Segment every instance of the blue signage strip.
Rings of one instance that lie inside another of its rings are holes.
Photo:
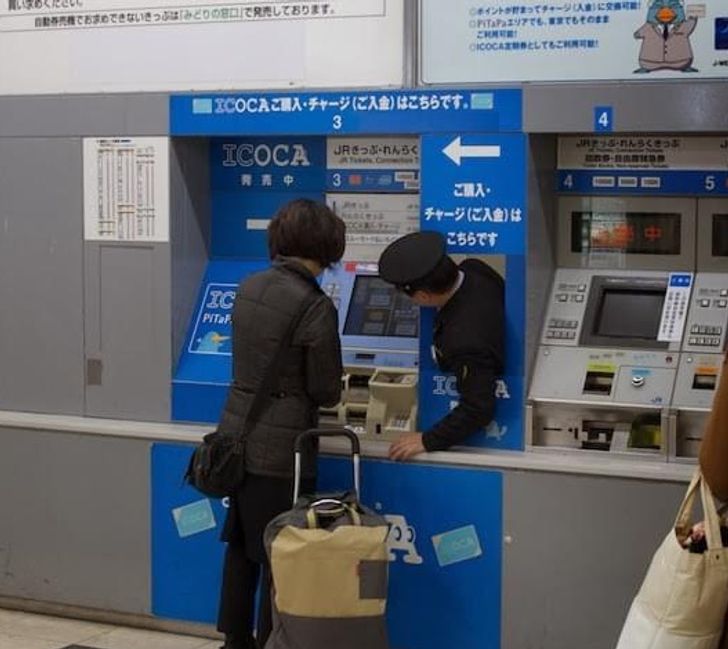
[[[506,258],[506,353],[504,374],[495,385],[496,407],[494,417],[486,429],[473,435],[465,441],[464,446],[508,450],[522,450],[525,445],[523,423],[524,384],[525,308],[525,257],[512,255]],[[420,379],[418,388],[419,406],[419,429],[426,431],[458,404],[460,396],[456,388],[455,376],[439,370],[431,352],[434,311],[430,309],[421,309],[420,364]],[[487,257],[483,257],[484,262],[488,262]]]
[[[440,649],[444,647],[478,647],[494,649],[500,648],[502,533],[502,476],[498,472],[413,464],[401,465],[383,461],[367,460],[362,461],[362,502],[385,516],[390,524],[388,622],[391,646],[412,649]],[[218,540],[226,512],[221,501],[202,502],[200,494],[180,481],[192,451],[192,445],[155,443],[151,450],[152,546],[152,612],[155,616],[212,624],[217,618],[224,544]],[[350,460],[324,457],[319,462],[319,492],[339,491],[351,485]]]
[[[423,136],[422,143],[421,229],[440,231],[446,236],[449,249],[453,252],[484,254],[524,254],[526,225],[526,137],[521,134],[460,135],[460,134]]]
[[[364,169],[360,170],[350,169],[328,169],[326,176],[326,190],[332,192],[342,192],[353,193],[357,192],[416,193],[420,187],[420,170],[398,170]]]
[[[558,191],[562,193],[614,195],[618,194],[641,195],[657,195],[686,194],[704,196],[728,196],[728,172],[724,171],[649,170],[627,170],[621,169],[575,170],[563,169],[558,172]]]
[[[385,133],[434,133],[453,130],[464,132],[518,132],[522,126],[522,92],[517,89],[471,90],[454,89],[450,90],[400,90],[361,92],[208,94],[194,95],[175,95],[170,98],[170,135],[302,135]]]
[[[321,137],[231,137],[212,139],[210,144],[211,196],[212,218],[211,254],[213,258],[268,259],[267,226],[269,220],[282,205],[294,198],[307,198],[322,201],[326,170],[326,139]]]
[[[298,193],[302,191],[321,191],[325,181],[326,155],[326,139],[322,137],[239,137],[235,138],[213,138],[210,142],[211,187],[213,191]]]
[[[422,138],[422,183],[420,224],[421,230],[436,230],[446,235],[449,252],[475,256],[506,255],[506,365],[504,374],[496,389],[497,404],[495,416],[488,428],[467,440],[466,445],[506,449],[524,448],[522,407],[524,391],[525,268],[527,201],[526,192],[526,138],[520,134],[452,134],[448,135],[427,135]],[[422,309],[420,345],[419,428],[425,431],[447,414],[459,401],[454,378],[438,369],[431,355],[433,315],[429,310]]]

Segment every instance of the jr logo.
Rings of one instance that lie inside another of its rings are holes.
[[[418,565],[423,563],[423,559],[418,553],[415,544],[416,534],[414,528],[408,524],[405,517],[401,515],[385,515],[385,519],[390,523],[390,529],[387,541],[389,552],[388,557],[390,561],[396,561],[397,557],[396,551],[404,552],[403,561],[408,564]]]

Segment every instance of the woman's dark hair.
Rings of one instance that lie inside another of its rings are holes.
[[[268,245],[270,258],[273,259],[279,255],[313,260],[319,263],[322,268],[328,268],[342,258],[345,248],[345,222],[326,205],[309,199],[296,199],[282,206],[268,225]]]
[[[428,275],[408,285],[405,292],[412,295],[418,290],[422,290],[437,294],[444,294],[451,290],[454,286],[458,278],[458,268],[455,263],[449,256],[445,255]]]

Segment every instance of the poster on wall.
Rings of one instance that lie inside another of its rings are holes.
[[[4,0],[0,5],[0,95],[107,92],[215,90],[259,88],[399,86],[404,82],[404,0],[308,0],[264,2],[256,0],[88,0]]]
[[[169,241],[169,138],[85,138],[83,142],[84,192],[84,239],[91,241],[164,242]]]
[[[728,4],[723,0],[704,0],[698,3],[682,0],[600,1],[578,2],[530,0],[452,0],[446,3],[436,0],[421,0],[422,82],[428,83],[686,79],[726,77],[728,73]]]

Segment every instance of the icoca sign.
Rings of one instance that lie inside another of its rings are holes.
[[[223,155],[222,167],[266,167],[270,166],[281,167],[307,167],[311,166],[307,150],[303,144],[287,144],[283,143],[272,145],[261,143],[226,143],[222,145]]]

